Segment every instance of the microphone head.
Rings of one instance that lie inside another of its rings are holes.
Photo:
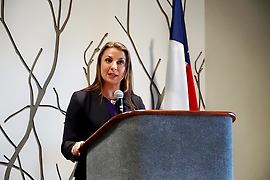
[[[124,97],[124,93],[120,90],[116,90],[114,93],[114,98],[118,100],[119,99]]]

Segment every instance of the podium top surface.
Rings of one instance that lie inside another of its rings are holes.
[[[223,111],[188,111],[170,110],[137,110],[135,111],[131,111],[122,113],[115,116],[110,119],[109,121],[115,121],[118,119],[122,119],[133,116],[142,115],[180,115],[197,116],[227,116],[232,118],[232,122],[236,121],[236,117],[234,113],[233,112]]]

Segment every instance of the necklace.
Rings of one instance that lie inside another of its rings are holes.
[[[105,98],[112,104],[115,105],[116,104],[116,100],[115,99],[111,99],[104,97]]]
[[[116,101],[117,100],[111,99],[108,100],[112,103],[111,104],[115,105]]]

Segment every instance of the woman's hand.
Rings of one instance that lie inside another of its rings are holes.
[[[79,149],[84,143],[84,141],[79,141],[81,142],[76,142],[72,148],[71,152],[73,156],[80,156],[80,152]]]

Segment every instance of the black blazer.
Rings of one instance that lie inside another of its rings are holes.
[[[64,127],[63,139],[61,147],[61,151],[65,158],[74,161],[78,161],[77,168],[75,174],[76,179],[85,179],[86,173],[86,158],[84,153],[79,157],[73,157],[71,150],[74,144],[79,141],[84,141],[103,125],[107,121],[110,119],[109,111],[108,110],[106,104],[103,100],[102,96],[100,95],[100,91],[76,91],[72,96],[67,110]],[[146,109],[140,97],[134,94],[130,97],[136,108],[136,110],[141,109]],[[130,111],[130,108],[124,100],[124,111]]]

